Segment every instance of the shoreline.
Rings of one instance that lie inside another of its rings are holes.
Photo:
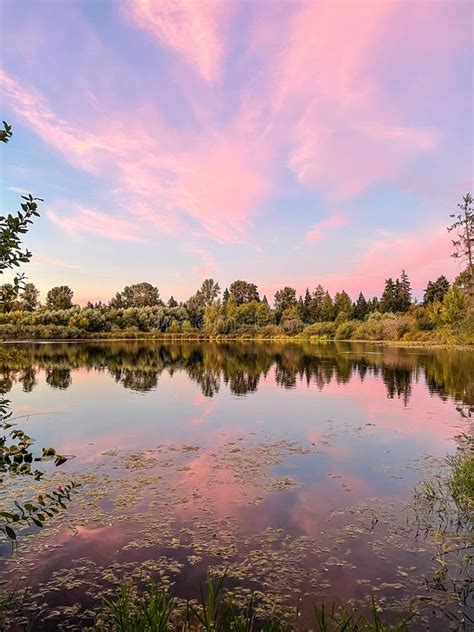
[[[405,348],[433,350],[450,349],[464,351],[474,351],[474,344],[458,343],[445,343],[437,341],[377,340],[343,339],[324,339],[304,338],[296,336],[282,336],[265,338],[241,335],[240,336],[224,335],[218,336],[206,334],[174,334],[148,335],[131,336],[126,333],[122,336],[102,337],[36,339],[16,339],[0,341],[0,345],[53,344],[67,343],[116,342],[154,341],[174,343],[183,342],[210,342],[214,343],[237,342],[256,342],[261,343],[272,342],[293,343],[298,344],[307,343],[315,345],[341,342],[355,344],[364,344],[396,348]]]

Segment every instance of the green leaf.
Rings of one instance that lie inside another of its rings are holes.
[[[15,540],[17,539],[15,531],[9,526],[7,525],[5,525],[5,531],[7,535],[11,540]]]

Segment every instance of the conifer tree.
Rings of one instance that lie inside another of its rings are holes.
[[[354,305],[353,313],[355,318],[359,320],[363,320],[368,313],[369,306],[367,301],[364,296],[362,292],[360,292],[357,301]]]
[[[395,297],[396,285],[392,278],[388,278],[385,283],[385,287],[380,302],[380,308],[383,313],[388,312],[394,311]]]
[[[442,302],[450,286],[449,282],[445,276],[441,275],[435,282],[429,281],[424,291],[423,304],[427,305],[436,301]]]
[[[348,294],[344,290],[341,292],[337,292],[334,298],[334,308],[335,316],[342,312],[346,314],[349,319],[352,313],[352,302]]]
[[[411,304],[412,300],[412,291],[409,279],[407,274],[405,270],[403,270],[399,281],[398,282],[398,286],[396,294],[396,311],[406,312],[409,308]]]
[[[333,301],[328,291],[326,291],[323,298],[321,305],[321,321],[330,321],[334,320],[335,315],[334,310],[334,306]]]

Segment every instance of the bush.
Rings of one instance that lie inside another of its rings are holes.
[[[381,340],[383,336],[383,324],[381,318],[376,317],[370,318],[365,322],[360,324],[356,329],[353,335],[353,339],[362,340]]]
[[[291,335],[295,335],[303,331],[304,327],[304,323],[298,318],[294,318],[289,320],[285,319],[281,324],[283,331],[287,334]]]
[[[351,320],[353,321],[346,321],[341,323],[338,327],[335,333],[335,338],[339,340],[348,340],[352,338],[355,332],[360,324],[360,322]]]
[[[285,335],[285,333],[281,327],[273,324],[269,324],[259,330],[258,337],[268,339],[273,338],[277,338],[281,337]]]
[[[412,318],[408,316],[395,316],[388,319],[382,319],[382,340],[402,340],[407,334],[416,329],[416,321]]]
[[[349,317],[348,313],[344,311],[340,311],[337,315],[335,319],[335,323],[337,327],[338,326],[347,321],[348,321]]]
[[[320,323],[315,323],[304,328],[301,336],[308,337],[312,337],[326,339],[334,338],[336,330],[336,324],[333,322],[322,322]]]

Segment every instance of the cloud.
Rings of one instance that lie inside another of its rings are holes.
[[[326,228],[334,228],[343,226],[347,224],[347,220],[341,215],[333,215],[322,221],[313,225],[313,226],[305,235],[305,240],[310,242],[314,242],[319,241],[322,237]]]
[[[193,266],[192,270],[194,275],[201,279],[205,278],[209,278],[210,274],[216,267],[216,263],[214,258],[210,252],[206,249],[200,247],[196,245],[187,245],[184,251],[198,255],[202,262],[198,265]]]
[[[104,159],[107,148],[102,142],[100,137],[67,122],[52,111],[43,95],[31,87],[26,87],[6,73],[4,70],[0,69],[0,84],[9,107],[16,115],[25,120],[32,129],[47,143],[51,145],[65,155],[66,159],[76,166],[89,171],[93,171],[100,158]]]
[[[69,162],[97,176],[116,182],[114,197],[119,200],[118,206],[148,222],[160,232],[175,233],[185,229],[186,220],[194,222],[204,233],[221,242],[238,241],[248,224],[249,217],[258,209],[268,192],[264,153],[246,113],[229,122],[223,131],[217,132],[206,128],[196,132],[177,131],[166,126],[154,112],[145,111],[140,118],[130,116],[129,128],[125,130],[118,119],[116,125],[111,115],[103,126],[96,123],[97,130],[86,132],[55,115],[42,95],[32,88],[25,88],[5,73],[0,73],[0,81],[8,94],[10,107],[31,126],[42,139],[60,151]],[[115,229],[111,222],[107,230],[102,230],[106,215],[100,213],[89,217],[95,230],[73,218],[55,223],[76,232],[94,232],[110,238],[124,239],[124,231]],[[124,222],[118,219],[118,227]]]
[[[127,14],[130,20],[137,26],[150,32],[162,45],[181,56],[184,60],[200,74],[205,81],[212,83],[219,78],[226,51],[226,42],[222,33],[230,16],[234,3],[230,0],[223,2],[219,0],[129,0],[127,7]]]
[[[108,239],[136,242],[140,242],[145,241],[143,237],[137,234],[137,224],[124,219],[110,216],[95,210],[79,207],[75,207],[73,213],[63,217],[59,212],[51,210],[47,210],[47,216],[53,223],[69,233],[77,235],[84,234],[89,234],[99,236]]]
[[[91,69],[78,63],[78,74],[85,76],[80,90],[53,108],[43,94],[25,81],[2,72],[0,79],[10,109],[71,164],[93,175],[102,188],[111,191],[111,209],[97,209],[87,216],[75,207],[55,222],[71,232],[98,234],[110,239],[140,239],[138,230],[128,230],[138,220],[147,234],[178,234],[194,240],[210,237],[221,243],[240,242],[250,232],[255,216],[281,193],[282,173],[292,175],[292,185],[317,192],[344,212],[344,201],[377,183],[389,182],[401,189],[426,176],[426,190],[436,174],[430,168],[415,174],[416,164],[441,156],[439,166],[447,166],[442,154],[446,135],[443,116],[424,116],[426,106],[442,108],[443,99],[438,98],[439,86],[449,86],[449,73],[427,85],[423,69],[431,67],[431,54],[445,73],[450,71],[465,35],[452,20],[445,29],[447,8],[415,6],[408,11],[402,2],[346,2],[342,10],[339,2],[279,3],[271,10],[262,3],[248,8],[245,25],[234,17],[234,3],[215,0],[129,0],[125,8],[129,21],[150,33],[161,45],[184,60],[210,86],[175,75],[176,82],[151,81],[154,60],[144,60],[139,72],[134,68],[133,86],[144,91],[125,95],[128,76],[123,72],[123,91],[110,94],[102,113],[89,97],[96,86],[88,84]],[[126,66],[112,63],[109,49],[106,55],[94,55],[103,76],[121,75]],[[305,237],[307,241],[316,241],[335,224],[315,224]],[[241,54],[226,74],[225,60],[235,42]],[[452,152],[448,167],[454,172],[460,163],[459,152]],[[163,89],[171,92],[173,115],[166,111]],[[432,38],[419,38],[426,22]],[[136,45],[132,35],[143,36],[140,31],[130,31],[131,43]],[[459,168],[456,177],[462,181],[464,172]],[[69,116],[59,115],[63,104]],[[179,83],[178,97],[172,92]],[[412,80],[415,65],[417,81]]]
[[[344,289],[354,297],[361,291],[371,295],[380,295],[383,290],[385,279],[389,277],[398,278],[403,268],[407,271],[414,291],[419,294],[426,286],[429,279],[433,280],[442,274],[452,278],[459,273],[459,266],[450,256],[451,252],[450,241],[443,226],[425,224],[417,231],[410,233],[386,233],[369,242],[358,262],[353,266],[353,270],[348,270],[343,273],[323,275],[317,280],[333,293]]]
[[[56,258],[37,256],[33,256],[31,263],[34,264],[43,264],[70,269],[79,269],[82,267],[77,264],[72,264]]]
[[[7,187],[7,190],[13,192],[18,193],[22,195],[27,195],[31,192],[27,190],[19,187],[11,186],[12,187]]]

